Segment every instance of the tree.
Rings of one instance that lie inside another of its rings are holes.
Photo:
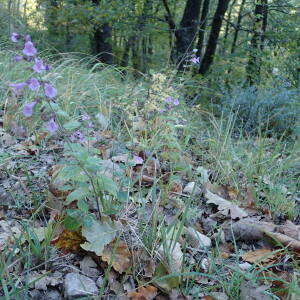
[[[198,37],[197,48],[197,53],[198,57],[202,57],[202,53],[204,41],[206,27],[209,10],[210,0],[204,0],[202,9],[200,21],[200,25]]]
[[[239,10],[236,24],[235,26],[233,40],[231,48],[231,54],[233,54],[235,52],[236,46],[237,41],[239,32],[241,27],[242,17],[243,19],[243,13],[244,7],[246,0],[242,0]]]
[[[250,49],[249,58],[246,70],[247,74],[247,79],[250,85],[252,85],[259,81],[261,65],[260,52],[264,47],[265,33],[267,25],[267,10],[268,4],[267,0],[257,0],[255,6],[254,15],[255,17],[253,25],[253,34],[251,40],[251,45]]]
[[[222,21],[227,10],[230,0],[218,0],[217,8],[213,18],[210,34],[207,45],[205,53],[199,69],[199,73],[203,75],[208,71],[213,61],[217,46],[219,36],[222,24]]]
[[[184,58],[188,51],[190,51],[193,47],[193,43],[195,39],[200,11],[201,4],[202,0],[187,0],[183,14],[178,28],[177,29],[168,5],[167,0],[163,0],[167,13],[167,19],[170,29],[171,30],[175,31],[175,37],[176,39],[175,44],[175,48],[173,54],[175,53],[175,59],[174,59],[178,65],[178,69],[182,69],[184,64]]]
[[[111,43],[112,33],[112,29],[109,23],[107,22],[102,23],[104,24],[99,24],[97,21],[94,26],[94,30],[91,42],[91,47],[94,55],[96,55],[99,60],[104,63],[108,64],[112,64],[113,62],[112,47]],[[92,0],[92,2],[95,6],[99,6],[101,0]]]

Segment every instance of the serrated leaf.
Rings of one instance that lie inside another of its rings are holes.
[[[95,172],[99,171],[103,169],[102,164],[102,162],[103,160],[97,157],[90,157],[92,156],[88,157],[86,161],[85,162],[84,168],[88,171],[91,172]]]
[[[71,203],[76,200],[80,200],[83,199],[89,195],[90,193],[88,189],[83,187],[80,187],[72,192],[68,195],[65,201],[65,205],[69,205]]]
[[[89,207],[87,201],[84,199],[80,199],[77,203],[77,207],[82,211],[85,213],[88,213],[89,209]]]
[[[114,181],[110,178],[106,176],[102,175],[102,176],[98,178],[99,188],[102,190],[100,191],[105,191],[116,197],[117,197],[118,191],[118,187]]]
[[[103,216],[101,221],[94,221],[90,227],[83,226],[82,230],[82,234],[86,239],[88,241],[80,245],[84,250],[89,251],[95,252],[99,256],[101,256],[105,245],[106,245],[113,241],[116,236],[117,232],[117,227],[115,223],[111,219],[107,217],[105,219]]]

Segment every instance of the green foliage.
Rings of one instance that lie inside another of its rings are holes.
[[[221,103],[218,107],[219,111],[226,116],[233,114],[236,116],[236,120],[235,125],[237,130],[241,130],[248,133],[257,134],[257,130],[263,130],[275,135],[290,134],[294,134],[299,135],[300,113],[300,104],[298,91],[295,89],[285,87],[271,88],[261,88],[257,89],[252,87],[253,88],[238,88],[226,93],[224,97],[220,100]]]

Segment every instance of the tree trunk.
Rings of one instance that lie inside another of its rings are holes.
[[[237,41],[239,32],[240,31],[241,23],[243,17],[243,13],[244,7],[246,0],[242,0],[240,7],[236,24],[234,34],[233,40],[231,48],[231,54],[233,54],[235,52],[236,46]]]
[[[200,8],[202,0],[187,0],[184,12],[180,23],[180,27],[175,31],[176,41],[175,45],[176,49],[176,55],[178,67],[180,69],[182,69],[184,64],[184,59],[187,52],[191,51],[197,30],[197,25],[200,12]]]
[[[106,64],[112,64],[113,62],[112,49],[111,41],[112,35],[112,30],[110,25],[107,22],[103,24],[102,25],[96,24],[94,28],[93,39],[92,37],[91,46],[94,55],[96,55],[98,59],[102,62]],[[97,6],[99,6],[101,0],[92,0],[93,4]]]
[[[217,7],[213,20],[211,28],[210,36],[209,37],[208,42],[204,56],[199,70],[199,73],[203,75],[208,71],[213,61],[215,53],[217,46],[219,36],[222,24],[222,21],[228,7],[229,1],[231,0],[219,0],[218,3]]]
[[[254,14],[255,18],[253,26],[253,35],[251,39],[251,46],[248,63],[246,69],[247,76],[247,80],[251,86],[255,84],[255,83],[259,82],[261,65],[260,52],[259,50],[263,49],[262,42],[264,39],[265,30],[267,25],[267,17],[266,19],[267,14],[265,13],[266,7],[266,0],[259,0],[256,2]]]
[[[231,17],[233,9],[236,3],[236,0],[233,0],[233,1],[230,7],[228,14],[228,23],[227,21],[224,34],[223,43],[223,48],[221,52],[223,54],[225,54],[227,47],[227,40],[229,32]]]
[[[204,0],[204,1],[201,14],[200,25],[199,33],[198,37],[197,48],[197,55],[198,57],[202,57],[203,46],[204,42],[205,32],[207,21],[209,10],[210,0]]]
[[[170,58],[171,62],[175,63],[175,55],[173,43],[173,37],[176,31],[176,25],[172,17],[172,16],[167,0],[163,0],[163,4],[165,8],[167,14],[165,15],[165,19],[169,26],[169,44],[171,52],[170,54]]]
[[[262,0],[263,10],[262,15],[263,13],[262,27],[261,44],[261,50],[263,50],[264,49],[265,35],[267,27],[268,21],[268,0]]]
[[[171,61],[176,61],[179,69],[183,69],[184,61],[185,54],[192,49],[193,44],[197,30],[197,26],[202,0],[187,0],[182,18],[178,29],[176,26],[170,10],[168,4],[167,0],[162,0],[167,13],[165,17],[167,22],[169,26],[170,31],[175,33],[175,47],[171,51]]]

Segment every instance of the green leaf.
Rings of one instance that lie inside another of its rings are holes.
[[[83,199],[89,195],[90,193],[88,189],[84,187],[79,187],[79,188],[70,193],[67,197],[65,201],[65,205],[69,205],[71,203],[76,200],[80,200]]]
[[[85,215],[82,219],[83,226],[86,227],[91,227],[93,224],[94,219],[93,216],[89,215]]]
[[[92,226],[88,227],[84,225],[82,229],[82,234],[86,239],[88,241],[80,245],[84,250],[89,251],[95,252],[100,257],[102,253],[105,246],[106,245],[113,241],[116,236],[117,232],[117,226],[110,218],[106,217],[102,217],[101,221],[93,220]]]
[[[87,201],[84,199],[80,199],[77,203],[77,207],[82,211],[85,213],[88,213],[89,209],[89,207]]]
[[[89,172],[95,172],[99,171],[103,169],[102,164],[102,162],[103,160],[97,157],[95,157],[89,156],[85,162],[84,168]]]
[[[156,267],[154,276],[155,278],[153,281],[161,288],[166,291],[169,291],[179,286],[180,282],[180,275],[168,278],[162,279],[159,278],[162,277],[163,277],[169,274],[168,270],[167,269],[163,263],[161,263]]]
[[[67,181],[74,178],[74,175],[79,173],[83,170],[77,165],[68,165],[64,167],[63,167],[57,176],[66,182]]]
[[[73,121],[70,121],[66,123],[63,125],[64,129],[71,131],[77,129],[79,126],[80,128],[81,123],[80,122],[76,120],[71,120]]]
[[[64,220],[64,224],[65,228],[71,231],[76,231],[81,226],[80,222],[76,219],[70,216],[66,216]]]
[[[118,187],[114,181],[110,178],[106,176],[102,175],[102,176],[98,178],[99,187],[101,191],[105,191],[116,197],[117,197],[118,191]]]

